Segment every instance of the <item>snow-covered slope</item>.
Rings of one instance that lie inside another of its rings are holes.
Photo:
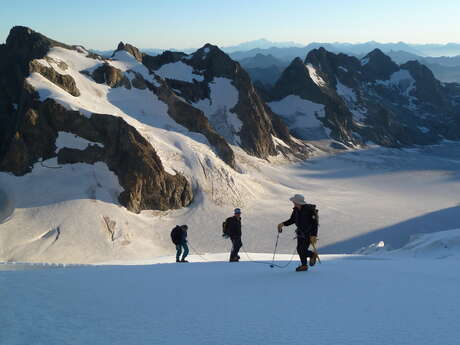
[[[322,264],[302,273],[293,272],[294,264],[285,269],[271,268],[267,265],[248,262],[232,263],[215,262],[122,267],[118,266],[100,267],[41,268],[24,271],[3,271],[17,268],[0,264],[0,323],[2,327],[0,343],[10,345],[29,344],[45,345],[69,344],[120,345],[129,344],[178,345],[295,344],[313,343],[318,345],[341,344],[347,345],[364,344],[385,345],[389,344],[456,345],[460,336],[458,321],[460,314],[459,283],[460,260],[386,259],[357,256],[323,256]],[[267,259],[270,255],[254,255],[254,259]],[[219,259],[218,255],[208,259]]]
[[[403,246],[403,247],[396,249],[386,246],[384,241],[365,247],[356,252],[360,254],[381,255],[388,257],[407,257],[431,259],[443,259],[447,258],[452,259],[460,259],[460,229],[453,229],[455,230],[450,230],[426,234],[416,234],[411,236],[408,243]]]
[[[190,241],[194,249],[206,252],[221,252],[229,249],[229,242],[221,238],[221,224],[236,205],[243,209],[243,241],[245,250],[255,252],[274,250],[275,225],[288,218],[292,206],[288,199],[295,192],[303,192],[309,201],[317,204],[320,210],[320,246],[331,252],[353,252],[359,248],[381,240],[395,248],[402,246],[412,235],[423,230],[429,232],[458,227],[458,197],[460,189],[458,153],[460,149],[457,144],[446,144],[440,147],[417,151],[403,151],[388,149],[376,149],[365,152],[354,152],[330,157],[321,155],[303,164],[291,165],[275,163],[271,164],[241,153],[237,156],[244,173],[236,173],[223,164],[218,169],[210,159],[189,168],[197,187],[196,199],[190,207],[181,210],[161,212],[144,211],[137,216],[118,205],[114,196],[118,186],[107,179],[113,175],[102,165],[69,165],[59,169],[44,168],[38,162],[32,174],[19,177],[0,174],[1,189],[9,195],[2,214],[9,214],[14,203],[15,209],[9,220],[1,225],[0,241],[3,245],[0,256],[3,260],[80,263],[108,262],[122,260],[145,260],[158,255],[171,254],[174,250],[170,243],[169,231],[176,224],[188,224]],[[279,252],[291,253],[295,246],[290,229],[280,237]],[[59,225],[60,231],[59,239],[53,243],[53,236],[45,242],[42,236]],[[104,217],[116,222],[114,234],[110,232]],[[36,247],[36,243],[43,243],[44,251],[27,250]],[[54,187],[57,180],[60,186],[75,186],[71,188]],[[54,166],[54,161],[44,165]]]

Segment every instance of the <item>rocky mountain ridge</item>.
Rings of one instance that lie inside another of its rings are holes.
[[[275,112],[283,101],[283,107],[288,106],[286,99],[295,96],[324,108],[324,115],[319,115],[307,109],[304,113],[312,115],[319,121],[315,128],[329,132],[331,137],[348,146],[362,145],[370,142],[385,146],[400,147],[410,145],[433,144],[445,139],[452,140],[460,140],[460,129],[459,84],[440,83],[428,68],[415,60],[399,65],[377,48],[361,59],[343,54],[330,53],[322,47],[311,51],[303,61],[299,58],[294,59],[278,80],[268,97],[272,108]],[[286,119],[295,117],[295,113],[284,113]],[[309,140],[308,135],[302,135],[302,139]]]

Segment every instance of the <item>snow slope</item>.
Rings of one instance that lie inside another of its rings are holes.
[[[220,77],[216,77],[209,83],[210,93],[210,98],[202,99],[192,105],[202,111],[219,134],[223,136],[230,144],[241,144],[241,139],[238,134],[241,130],[243,124],[236,114],[231,110],[238,104],[239,95],[238,91],[232,83],[231,79]]]
[[[200,189],[192,206],[186,209],[164,212],[143,212],[138,216],[117,205],[114,197],[117,183],[100,183],[112,175],[104,168],[107,177],[99,179],[98,167],[86,165],[82,171],[71,165],[58,169],[49,169],[37,164],[33,174],[19,178],[1,174],[2,190],[7,191],[16,206],[13,217],[1,226],[0,239],[11,251],[0,250],[3,260],[80,263],[109,262],[123,260],[145,260],[160,255],[171,254],[174,250],[170,243],[169,231],[176,224],[188,224],[190,241],[197,250],[207,252],[220,252],[228,250],[229,242],[221,238],[221,222],[232,213],[232,206],[241,206],[243,210],[243,242],[247,251],[256,252],[273,250],[276,224],[288,218],[291,211],[289,196],[299,191],[320,208],[320,245],[326,252],[353,252],[362,247],[382,240],[394,248],[404,245],[412,234],[460,227],[458,197],[460,190],[460,163],[457,159],[460,147],[456,144],[407,151],[376,148],[366,152],[358,151],[332,156],[319,156],[302,164],[271,164],[239,154],[238,159],[243,170],[241,174],[217,168],[212,161],[202,160],[207,178],[202,177],[202,166],[193,166]],[[59,240],[41,253],[28,252],[29,243],[57,225],[62,229]],[[286,229],[280,238],[279,252],[291,253],[295,245],[292,227]],[[118,231],[128,237],[128,242],[121,236],[113,241],[102,216],[106,216],[116,221]],[[74,185],[72,189],[54,188],[56,181],[65,186]],[[74,251],[64,250],[73,244]]]
[[[455,230],[450,230],[426,234],[416,234],[411,236],[409,242],[399,249],[392,249],[385,245],[384,241],[371,245],[366,248],[365,247],[356,252],[360,254],[391,256],[421,258],[443,259],[447,258],[452,259],[460,259],[460,229],[453,229]]]
[[[42,99],[51,97],[67,107],[87,115],[93,112],[111,114],[121,117],[134,127],[153,145],[167,171],[173,174],[178,171],[188,178],[194,188],[195,198],[191,207],[167,212],[147,211],[135,215],[118,204],[117,196],[121,189],[115,175],[102,163],[94,165],[79,164],[60,166],[53,160],[35,164],[32,174],[19,177],[0,172],[0,261],[80,263],[110,262],[147,260],[155,256],[171,254],[174,250],[170,243],[169,232],[176,224],[189,224],[189,238],[197,250],[213,253],[227,251],[229,243],[220,237],[222,221],[231,214],[234,207],[243,208],[243,240],[246,250],[253,252],[270,252],[273,248],[276,224],[288,218],[292,208],[289,197],[296,193],[304,193],[308,201],[318,205],[321,217],[320,246],[327,252],[353,252],[362,247],[382,240],[396,248],[406,244],[410,234],[459,228],[458,211],[458,196],[460,192],[460,144],[448,143],[434,147],[397,150],[372,147],[366,150],[337,153],[316,151],[316,156],[306,162],[289,162],[280,155],[266,161],[249,156],[238,147],[234,146],[238,171],[233,170],[218,158],[202,135],[190,132],[169,117],[166,106],[151,91],[120,88],[111,89],[105,85],[96,83],[82,71],[90,71],[101,65],[101,61],[88,58],[82,53],[54,47],[48,55],[56,61],[42,60],[60,72],[72,75],[81,93],[81,97],[74,97],[35,73],[27,79],[39,92]],[[223,105],[230,114],[235,101],[235,91],[228,79],[216,78],[211,85],[211,99],[202,104],[209,118]],[[155,82],[155,78],[128,53],[117,54],[110,63],[130,75],[132,69]],[[73,145],[82,148],[96,143],[85,142],[70,134],[59,134],[57,146]],[[292,228],[283,233],[279,245],[280,252],[289,253],[295,247]],[[236,117],[227,124],[236,138],[239,124]],[[59,61],[65,61],[68,66],[65,70],[59,69]],[[300,104],[309,111],[311,104]]]
[[[458,344],[460,310],[458,260],[384,259],[356,256],[323,256],[323,263],[303,273],[293,272],[294,264],[285,269],[272,269],[266,265],[247,262],[235,263],[214,262],[182,264],[163,264],[148,266],[105,266],[57,268],[39,268],[28,270],[4,271],[23,267],[0,267],[0,325],[0,345],[34,344],[39,345],[107,344],[196,345],[220,344],[225,345],[256,344],[274,345],[311,344],[321,345],[338,344],[370,344],[374,345],[403,344],[431,345],[436,344],[451,345]],[[267,255],[253,255],[258,259],[267,259]]]
[[[319,139],[323,139],[327,137],[323,124],[320,120],[320,118],[324,118],[325,113],[325,109],[324,105],[315,103],[308,100],[303,99],[296,95],[290,95],[278,101],[267,103],[276,114],[280,115],[288,126],[291,132],[300,138]]]

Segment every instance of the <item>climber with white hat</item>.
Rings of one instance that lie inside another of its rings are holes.
[[[318,217],[318,210],[316,209],[316,205],[306,203],[303,195],[299,194],[296,194],[289,199],[294,205],[291,216],[288,220],[283,222],[278,225],[278,232],[281,233],[283,226],[288,226],[294,224],[296,225],[297,251],[300,257],[301,265],[296,268],[296,271],[307,271],[308,267],[307,258],[310,258],[310,266],[314,266],[319,258],[316,249],[317,236],[319,220]],[[310,243],[316,251],[310,251],[309,249]]]

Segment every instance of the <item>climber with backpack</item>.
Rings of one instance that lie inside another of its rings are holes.
[[[185,263],[189,261],[185,260],[185,259],[189,253],[189,250],[187,242],[187,234],[188,226],[186,225],[177,225],[172,229],[171,234],[171,238],[172,242],[176,245],[176,262],[177,262]],[[182,259],[181,257],[180,259],[181,255],[182,253]],[[182,252],[182,248],[183,250],[183,255]]]
[[[223,223],[223,238],[230,238],[232,242],[232,248],[229,261],[232,262],[238,262],[241,257],[237,254],[242,246],[241,235],[242,237],[241,224],[241,211],[239,208],[235,208],[233,216],[226,219]]]
[[[318,212],[315,205],[306,203],[303,195],[297,194],[290,198],[294,205],[293,211],[290,218],[286,221],[283,222],[278,225],[278,232],[281,233],[283,226],[288,226],[294,224],[296,225],[297,250],[301,263],[301,265],[296,268],[296,271],[307,271],[308,267],[307,258],[310,258],[310,266],[314,266],[319,258],[316,248],[318,228],[319,223]],[[308,250],[311,244],[315,251]]]

